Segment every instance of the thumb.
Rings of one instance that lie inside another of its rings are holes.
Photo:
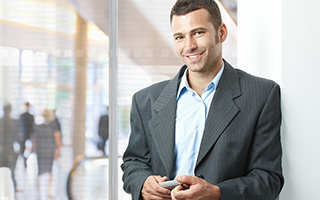
[[[155,176],[155,178],[157,181],[158,182],[163,182],[168,180],[169,179],[165,176],[163,177],[159,176]]]
[[[184,175],[182,176],[178,176],[176,179],[178,182],[183,183],[190,185],[192,185],[196,183],[198,178],[194,176]]]

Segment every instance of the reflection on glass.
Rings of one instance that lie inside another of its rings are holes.
[[[69,176],[68,185],[68,195],[72,200],[93,199],[97,200],[102,199],[108,199],[108,158],[103,158],[91,159],[87,158],[76,164],[71,172]]]
[[[48,55],[45,53],[39,52],[35,52],[28,50],[24,50],[23,52],[22,50],[21,63],[22,67],[23,67],[22,71],[22,75],[21,77],[22,81],[27,82],[34,81],[41,82],[45,82],[47,81],[48,71],[48,65],[47,61]]]

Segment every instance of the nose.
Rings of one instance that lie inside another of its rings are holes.
[[[185,42],[185,50],[188,54],[188,52],[192,52],[193,50],[197,48],[197,46],[195,38],[191,37],[186,37]]]

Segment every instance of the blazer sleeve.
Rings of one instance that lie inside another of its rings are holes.
[[[222,200],[272,200],[276,199],[284,183],[284,179],[282,173],[281,159],[282,157],[282,151],[280,139],[281,114],[280,97],[280,89],[278,85],[274,84],[261,112],[260,112],[255,129],[254,137],[252,142],[250,154],[248,158],[248,172],[246,176],[231,179],[217,184],[220,188]]]
[[[139,110],[136,99],[136,95],[134,95],[132,101],[132,105],[130,117],[131,129],[131,133],[128,146],[123,156],[123,163],[121,167],[124,173],[122,178],[124,183],[123,189],[128,193],[131,193],[133,200],[143,199],[140,196],[140,195],[143,184],[147,177],[153,174],[151,169],[148,163],[150,163],[150,154],[147,142],[143,123],[141,114],[141,110]]]

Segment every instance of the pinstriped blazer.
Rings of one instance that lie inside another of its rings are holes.
[[[280,87],[273,81],[252,76],[240,70],[236,70],[224,60],[225,68],[210,107],[194,173],[203,175],[205,180],[220,187],[222,200],[274,200],[280,192],[284,183],[281,164],[282,152],[280,140],[281,113],[280,102]],[[152,85],[136,93],[133,97],[131,111],[131,133],[128,146],[124,154],[122,167],[123,173],[124,190],[132,195],[132,199],[137,200],[141,198],[140,193],[145,179],[151,175],[157,175],[166,176],[173,180],[172,173],[174,165],[175,122],[177,101],[176,97],[180,79],[187,67],[183,66],[173,79]]]

